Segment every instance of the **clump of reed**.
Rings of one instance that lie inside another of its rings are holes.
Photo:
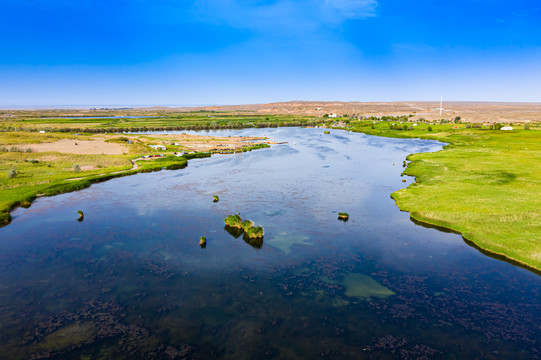
[[[242,228],[243,226],[241,217],[237,214],[233,215],[230,215],[225,218],[224,221],[226,225],[231,227]]]
[[[263,238],[264,234],[264,229],[260,226],[252,226],[244,230],[244,232],[245,236],[251,239]]]
[[[349,214],[344,212],[339,212],[338,215],[338,220],[347,221],[349,218]]]
[[[250,220],[244,220],[242,223],[242,227],[244,231],[246,231],[250,228],[254,226],[254,222]]]
[[[263,238],[264,233],[264,229],[260,226],[255,226],[254,221],[248,220],[242,221],[241,217],[237,214],[238,215],[231,215],[227,217],[224,221],[226,225],[226,230],[231,233],[228,228],[236,228],[240,230],[244,233],[244,237],[252,239]]]

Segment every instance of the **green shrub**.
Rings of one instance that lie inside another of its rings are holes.
[[[524,130],[530,130],[530,124],[529,123],[525,123],[524,126]]]
[[[79,165],[77,164],[76,163],[73,167],[74,171],[75,172],[77,173],[81,171],[81,169]]]
[[[7,173],[7,177],[10,179],[16,178],[18,174],[19,173],[15,170],[17,169],[9,169]]]
[[[427,129],[429,132],[433,131],[432,127],[430,126],[429,125]]]

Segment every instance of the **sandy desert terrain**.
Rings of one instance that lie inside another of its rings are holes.
[[[429,120],[445,118],[449,119],[459,116],[466,121],[475,122],[536,122],[541,121],[541,103],[465,102],[443,102],[443,110],[440,116],[440,101],[429,102],[425,101],[403,102],[337,102],[301,101],[291,101],[265,104],[243,105],[234,105],[194,108],[189,108],[194,110],[241,111],[251,111],[261,114],[284,114],[321,116],[328,113],[371,116],[397,115],[414,114],[416,118],[422,117]],[[177,108],[185,111],[188,108]]]

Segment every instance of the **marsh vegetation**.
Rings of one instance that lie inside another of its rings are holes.
[[[338,215],[338,219],[345,222],[348,221],[349,218],[349,214],[345,212],[339,212]]]
[[[245,220],[243,221],[239,214],[230,215],[224,219],[226,226],[226,230],[235,237],[239,237],[242,233],[245,239],[263,239],[264,233],[264,229],[260,226],[256,226],[252,220]]]

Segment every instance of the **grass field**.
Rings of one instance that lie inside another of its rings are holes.
[[[150,114],[156,117],[133,118],[127,117],[118,117],[112,118],[107,116],[118,115],[118,112],[99,112],[75,119],[69,118],[68,113],[51,112],[43,114],[20,111],[14,116],[5,119],[1,122],[1,129],[22,129],[30,131],[44,130],[49,131],[76,131],[81,132],[85,131],[92,132],[97,130],[113,132],[118,131],[172,130],[191,129],[207,129],[257,127],[298,126],[313,125],[314,117],[298,115],[262,115],[250,113],[242,114],[233,114],[225,112],[211,112],[207,111],[189,112],[176,112],[172,113],[163,111],[147,112],[141,114]],[[104,116],[102,119],[94,117]]]
[[[416,176],[416,182],[408,187],[392,194],[398,206],[411,213],[413,219],[457,231],[481,248],[495,254],[501,255],[534,269],[541,270],[541,132],[535,126],[530,130],[518,130],[508,131],[468,128],[463,124],[458,126],[453,124],[431,125],[432,131],[427,130],[428,125],[420,124],[412,130],[390,130],[388,124],[376,124],[373,130],[369,122],[358,122],[352,130],[376,135],[420,138],[441,140],[448,143],[444,150],[434,153],[413,154],[408,156],[409,164],[403,173]]]

